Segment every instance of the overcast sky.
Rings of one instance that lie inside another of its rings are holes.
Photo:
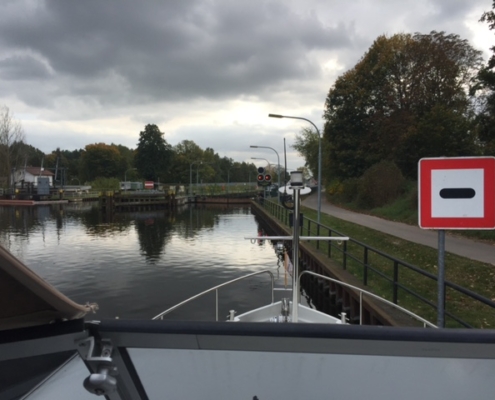
[[[458,34],[484,53],[485,60],[490,56],[489,48],[495,44],[495,36],[479,19],[483,12],[491,10],[492,0],[208,0],[112,1],[96,0],[72,1],[0,0],[0,105],[6,105],[24,128],[27,143],[48,153],[59,147],[65,150],[79,149],[90,143],[114,143],[136,148],[140,132],[149,123],[158,125],[169,144],[174,145],[184,140],[192,140],[204,149],[208,147],[236,161],[250,161],[251,157],[265,158],[276,163],[276,153],[269,149],[250,149],[250,145],[270,146],[279,153],[282,164],[284,137],[287,144],[289,170],[304,165],[304,160],[291,148],[296,133],[310,125],[302,121],[268,118],[269,112],[308,118],[321,129],[324,102],[329,89],[340,74],[353,67],[380,34],[440,31]]]

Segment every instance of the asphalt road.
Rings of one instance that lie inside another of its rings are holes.
[[[321,203],[321,212],[343,220],[355,223],[364,226],[416,243],[428,246],[438,249],[438,231],[420,229],[419,227],[391,221],[368,215],[358,213],[337,207],[327,202],[323,195]],[[478,242],[473,240],[450,235],[447,230],[445,242],[445,251],[474,260],[495,265],[495,245]],[[311,194],[301,203],[308,208],[317,209],[317,194]]]

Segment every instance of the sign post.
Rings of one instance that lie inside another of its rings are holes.
[[[445,303],[444,265],[445,251],[445,229],[495,229],[495,157],[457,157],[455,158],[422,158],[418,164],[418,222],[421,229],[438,229],[438,288],[437,323],[438,327],[444,327]]]

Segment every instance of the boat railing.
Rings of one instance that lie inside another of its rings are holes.
[[[197,294],[181,302],[153,317],[153,320],[162,319],[166,315],[177,309],[182,306],[207,294],[215,291],[216,318],[216,321],[218,321],[218,305],[219,307],[218,293],[219,289],[220,289],[235,283],[258,275],[264,274],[268,274],[271,279],[271,303],[274,303],[275,280],[274,276],[272,272],[268,270],[262,270],[228,281]]]
[[[427,320],[412,312],[398,305],[379,296],[355,286],[343,282],[339,280],[328,277],[311,271],[302,271],[299,277],[299,285],[301,282],[301,277],[305,275],[311,275],[340,285],[354,290],[359,293],[359,324],[362,325],[363,323],[363,301],[364,295],[371,297],[410,316],[411,317],[422,323],[424,327],[438,328],[437,326]]]

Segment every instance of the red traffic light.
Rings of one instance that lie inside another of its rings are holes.
[[[266,174],[264,177],[264,178],[266,182],[270,182],[272,179],[271,175],[270,174]]]
[[[263,174],[259,174],[257,177],[258,182],[260,182],[264,181],[265,178]]]

